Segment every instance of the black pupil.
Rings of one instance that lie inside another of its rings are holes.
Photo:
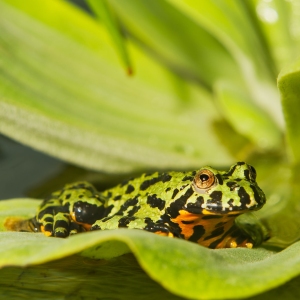
[[[209,176],[205,174],[201,174],[200,176],[200,180],[203,182],[208,180],[209,178]]]

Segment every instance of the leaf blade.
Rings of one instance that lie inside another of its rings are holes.
[[[143,168],[186,168],[203,162],[223,163],[230,160],[228,154],[218,148],[219,143],[212,133],[210,123],[216,114],[210,100],[210,95],[202,89],[181,81],[191,99],[185,106],[179,100],[178,93],[170,83],[170,72],[148,59],[149,72],[156,73],[157,78],[164,80],[152,86],[154,80],[145,75],[148,70],[140,70],[141,76],[137,76],[132,80],[128,79],[119,68],[118,61],[105,31],[81,12],[63,2],[55,1],[43,1],[44,10],[36,11],[36,2],[26,6],[23,1],[6,1],[1,3],[1,48],[4,52],[1,58],[1,107],[0,111],[1,119],[0,128],[1,132],[21,142],[70,162],[94,169],[110,172],[126,172]],[[212,149],[218,149],[218,158],[210,159],[212,153],[207,147],[203,147],[202,139],[197,137],[202,129],[202,137]],[[67,17],[70,21],[77,19],[78,31],[68,27]],[[95,34],[103,40],[91,39]]]
[[[87,0],[90,7],[96,15],[100,18],[107,28],[111,35],[111,37],[115,45],[121,59],[127,71],[128,75],[130,75],[133,73],[133,69],[129,54],[125,42],[124,37],[122,37],[120,30],[117,25],[115,18],[112,14],[111,10],[108,6],[108,3],[104,0],[103,1]]]

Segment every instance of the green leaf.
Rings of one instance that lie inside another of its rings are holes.
[[[300,106],[300,87],[299,83],[300,77],[300,59],[291,65],[287,67],[281,71],[278,77],[278,87],[280,91],[286,126],[286,133],[287,139],[292,155],[292,159],[295,164],[300,164],[300,120],[299,116]]]
[[[66,161],[101,171],[121,173],[143,168],[159,169],[174,168],[181,168],[210,163],[215,165],[229,163],[231,159],[225,150],[220,150],[221,145],[213,134],[210,122],[218,116],[211,102],[211,95],[202,89],[183,81],[147,57],[133,46],[131,50],[141,67],[137,69],[138,75],[131,79],[124,75],[120,67],[109,37],[104,29],[84,13],[62,1],[48,0],[42,1],[34,0],[30,2],[5,0],[0,3],[0,29],[1,33],[0,46],[1,55],[0,70],[0,131],[14,139]],[[218,153],[217,157],[212,157],[212,148]]]
[[[254,11],[256,9],[251,5],[249,1],[208,1],[202,2],[190,0],[167,0],[189,16],[196,22],[200,24],[219,40],[228,50],[233,56],[239,64],[246,77],[250,75],[249,68],[256,69],[256,74],[264,78],[268,76],[275,77],[276,71],[268,47],[265,43],[264,37],[261,37],[260,27],[256,26],[257,22]]]
[[[237,65],[230,54],[221,43],[204,28],[200,26],[190,18],[179,11],[176,7],[164,0],[158,1],[145,1],[135,0],[127,1],[109,0],[109,2],[124,25],[127,30],[155,54],[159,56],[163,63],[178,71],[182,75],[188,78],[195,79],[210,88],[217,79],[222,78],[229,78],[235,81],[240,82],[239,70]]]
[[[277,149],[282,141],[281,133],[280,132],[276,125],[268,114],[253,102],[251,98],[241,91],[241,89],[232,84],[224,82],[219,82],[216,86],[216,96],[221,111],[224,116],[236,130],[238,132],[256,144],[256,149],[265,150],[270,150]]]
[[[149,276],[168,290],[177,295],[188,298],[199,299],[222,299],[227,298],[234,299],[253,295],[273,288],[300,274],[300,259],[298,254],[300,249],[300,242],[296,243],[279,253],[261,248],[255,249],[229,249],[213,250],[205,248],[193,243],[182,240],[163,237],[148,232],[137,230],[118,229],[114,230],[100,231],[78,234],[65,239],[53,238],[47,238],[43,234],[14,232],[0,232],[0,241],[0,266],[26,266],[44,263],[63,258],[77,253],[97,259],[117,256],[129,250],[124,246],[120,252],[118,247],[124,243],[136,257],[139,263]],[[2,224],[7,214],[20,217],[20,212],[16,205],[20,205],[20,200],[0,201],[0,220]],[[22,206],[28,209],[33,209],[32,201],[24,199]],[[36,201],[36,206],[40,202]]]
[[[4,299],[27,299],[34,300],[45,299],[49,300],[80,299],[117,299],[150,300],[155,298],[162,299],[178,300],[182,299],[168,292],[142,271],[135,259],[132,255],[128,254],[109,261],[88,259],[78,255],[67,257],[61,260],[49,262],[41,265],[28,267],[24,268],[20,267],[10,267],[0,270],[0,296]]]
[[[228,77],[218,78],[222,81],[228,81],[238,89],[242,94],[250,96],[251,101],[255,103],[252,107],[257,106],[261,108],[256,113],[261,114],[261,109],[265,111],[265,115],[271,116],[274,122],[282,127],[283,125],[283,118],[278,95],[273,86],[275,78],[277,74],[277,67],[272,55],[271,46],[267,43],[264,32],[261,28],[261,25],[255,13],[256,5],[250,1],[213,1],[175,0],[168,0],[184,14],[200,26],[206,30],[220,42],[232,56],[239,67],[238,73],[245,81],[241,83]],[[218,59],[219,67],[222,66],[222,62]],[[231,123],[235,120],[229,119]]]
[[[299,35],[297,32],[300,24],[298,16],[299,14],[299,7],[296,1],[284,1],[278,0],[266,2],[266,1],[251,0],[251,5],[256,8],[257,14],[260,21],[259,24],[264,33],[264,37],[269,45],[269,48],[274,58],[279,69],[281,69],[285,66],[293,61],[297,55],[299,44]]]
[[[111,35],[111,37],[115,45],[121,59],[126,68],[129,75],[131,75],[133,71],[128,52],[125,44],[124,37],[122,37],[120,30],[118,27],[117,22],[111,11],[111,10],[108,6],[107,2],[104,0],[99,1],[91,0],[86,0],[93,11],[100,19],[104,23]]]
[[[257,212],[256,215],[263,223],[267,227],[271,237],[271,238],[267,243],[281,247],[286,247],[300,240],[300,224],[298,208],[299,206],[300,188],[299,183],[300,178],[299,174],[299,165],[292,166],[292,167],[285,164],[282,164],[275,160],[273,163],[274,165],[269,164],[269,166],[265,172],[260,172],[260,179],[262,175],[262,187],[267,196],[267,202],[263,209]]]

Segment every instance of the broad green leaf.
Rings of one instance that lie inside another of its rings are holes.
[[[299,86],[300,78],[300,59],[291,65],[287,67],[281,71],[278,77],[278,87],[280,91],[286,126],[286,134],[288,143],[291,151],[293,161],[296,165],[300,163],[300,120],[299,116],[300,106],[300,84]]]
[[[252,0],[250,2],[256,9],[258,17],[260,21],[259,24],[263,31],[266,41],[279,69],[280,69],[293,61],[298,55],[299,44],[300,40],[299,29],[300,22],[299,21],[299,6],[296,1],[286,1],[276,0],[272,1]]]
[[[145,300],[158,299],[178,300],[184,299],[171,294],[154,281],[141,269],[133,256],[129,254],[109,261],[89,259],[76,255],[56,261],[52,261],[41,265],[37,265],[24,268],[20,267],[10,267],[0,270],[0,297],[4,299],[23,299],[36,300],[45,299],[50,300],[81,299],[108,299],[123,300],[128,299],[137,300],[141,299]]]
[[[219,40],[230,52],[239,64],[241,68],[245,73],[249,73],[249,68],[256,69],[256,74],[260,76],[271,76],[274,78],[276,74],[274,63],[267,47],[264,43],[264,39],[261,38],[260,29],[256,26],[256,22],[253,10],[253,6],[249,5],[249,1],[205,1],[205,2],[190,0],[167,0],[176,6],[185,13],[202,26]]]
[[[218,118],[208,93],[200,88],[184,82],[131,46],[137,62],[143,62],[135,78],[128,78],[121,70],[110,40],[105,30],[88,16],[65,2],[52,0],[26,2],[5,0],[0,3],[0,55],[0,131],[14,139],[64,160],[90,168],[105,171],[121,173],[143,168],[185,168],[209,163],[214,165],[231,163],[231,158],[221,146],[214,135],[211,126],[212,120]],[[211,155],[214,150],[218,155]]]
[[[0,232],[1,251],[0,260],[0,266],[24,266],[40,264],[67,257],[77,253],[99,259],[111,257],[126,252],[126,246],[123,252],[118,251],[121,244],[125,243],[136,257],[139,263],[149,276],[165,288],[175,294],[186,298],[199,299],[236,299],[257,294],[275,287],[298,275],[300,271],[300,259],[298,254],[300,249],[300,242],[294,244],[281,252],[277,252],[261,248],[253,249],[229,249],[213,250],[205,248],[193,243],[177,239],[163,237],[143,231],[119,229],[78,234],[65,239],[47,238],[43,234],[15,232]],[[16,216],[22,216],[18,207],[21,200],[0,201],[0,220],[2,224],[7,215]],[[23,206],[34,213],[32,200],[23,199]],[[23,216],[29,215],[27,211]],[[40,202],[36,201],[36,206]]]
[[[268,243],[282,247],[286,247],[299,240],[300,236],[299,203],[300,192],[299,179],[300,170],[299,165],[291,167],[275,161],[273,166],[270,165],[268,169],[268,175],[264,174],[259,174],[263,176],[269,177],[263,184],[263,188],[267,195],[267,203],[263,210],[258,211],[256,214],[258,218],[262,221],[269,230],[271,238]]]
[[[132,67],[127,49],[125,44],[124,37],[122,37],[121,33],[116,20],[112,13],[110,8],[105,0],[99,1],[91,0],[87,0],[88,4],[99,19],[104,23],[111,35],[111,37],[114,42],[121,59],[126,68],[129,75],[133,73]]]
[[[237,65],[230,54],[221,43],[204,28],[200,26],[190,18],[181,13],[176,7],[164,0],[158,1],[147,1],[135,0],[127,1],[109,0],[116,13],[129,32],[154,52],[166,64],[183,76],[188,78],[195,79],[210,88],[216,80],[220,78],[229,78],[240,83],[239,69]]]
[[[255,10],[256,6],[250,1],[218,1],[168,0],[184,14],[215,37],[225,47],[235,60],[239,67],[239,73],[244,79],[243,84],[228,77],[220,79],[229,81],[239,89],[242,94],[251,96],[247,99],[253,107],[258,106],[264,110],[268,120],[268,115],[272,117],[273,121],[268,124],[268,128],[274,122],[282,127],[283,125],[283,120],[278,93],[275,90],[275,78],[277,74],[276,65],[273,59],[271,50],[266,40],[256,15]],[[230,123],[234,123],[234,119],[227,119]],[[257,113],[262,114],[259,108]],[[243,114],[248,113],[243,110]],[[251,104],[253,101],[255,105]]]
[[[281,134],[276,125],[267,113],[259,107],[245,94],[240,92],[242,91],[234,85],[227,82],[219,82],[216,86],[216,97],[220,108],[223,115],[230,123],[234,127],[236,131],[245,136],[255,144],[257,149],[263,150],[267,149],[270,150],[276,149],[281,144],[282,140]]]

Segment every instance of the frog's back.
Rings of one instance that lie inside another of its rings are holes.
[[[103,198],[107,199],[107,206],[112,206],[113,208],[107,217],[117,214],[120,215],[128,215],[140,218],[145,218],[150,216],[155,217],[156,221],[161,216],[174,200],[178,194],[184,190],[191,182],[197,171],[192,171],[190,172],[170,172],[166,173],[159,172],[142,174],[140,177],[127,180],[113,188],[107,190],[102,193]],[[130,211],[134,208],[134,214]]]

